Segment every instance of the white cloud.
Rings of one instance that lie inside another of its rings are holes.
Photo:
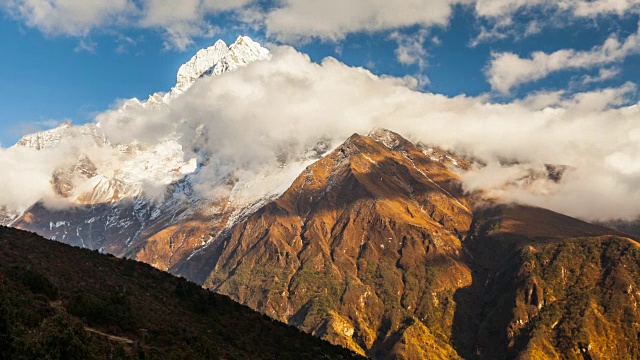
[[[278,166],[277,158],[287,158],[302,153],[323,137],[338,145],[354,132],[366,133],[376,126],[398,131],[412,140],[437,145],[475,156],[491,166],[464,174],[466,188],[470,190],[480,186],[508,201],[519,201],[590,219],[615,217],[632,218],[640,214],[640,166],[638,141],[640,106],[623,106],[630,95],[638,93],[635,85],[629,83],[621,87],[568,95],[562,92],[540,93],[506,104],[490,103],[487,97],[446,96],[415,91],[416,80],[378,77],[364,69],[349,67],[330,57],[319,64],[312,63],[308,57],[288,47],[274,49],[271,61],[259,62],[220,77],[202,79],[172,103],[167,113],[147,112],[123,114],[108,112],[98,117],[107,134],[123,141],[135,138],[151,141],[177,129],[185,134],[182,140],[186,150],[196,143],[209,149],[209,166],[201,172],[203,189],[213,191],[210,185],[234,172],[238,176],[250,178]],[[547,163],[567,165],[572,168],[561,183],[539,180],[525,187],[503,187],[504,183],[521,177],[533,166],[543,167]],[[498,159],[512,159],[528,165],[497,166]],[[196,127],[205,123],[206,134],[197,135]]]
[[[97,43],[89,38],[81,38],[79,41],[78,46],[73,50],[76,52],[82,52],[95,53],[95,51],[97,47]]]
[[[617,16],[622,17],[632,14],[640,14],[640,0],[475,0],[475,15],[482,23],[479,34],[471,41],[471,45],[475,46],[481,43],[510,38],[517,40],[537,34],[547,27],[562,28],[578,19],[590,18],[594,19],[605,16]],[[523,20],[516,22],[512,20],[520,15]]]
[[[417,25],[425,28],[448,25],[454,5],[461,4],[473,6],[476,17],[489,21],[492,25],[488,28],[484,27],[474,43],[503,38],[508,36],[525,37],[538,33],[551,22],[557,22],[559,17],[570,18],[594,17],[602,15],[623,15],[640,12],[640,0],[434,0],[430,1],[408,0],[393,1],[373,0],[346,1],[336,0],[318,1],[312,0],[282,0],[276,8],[268,11],[264,14],[256,14],[255,10],[248,11],[253,22],[264,24],[268,34],[282,41],[295,42],[315,38],[334,41],[340,40],[350,33],[394,30]],[[511,19],[518,12],[536,9],[541,9],[545,17],[532,21],[518,29],[522,24],[515,24]]]
[[[476,0],[475,5],[475,10],[478,15],[482,17],[495,18],[510,16],[518,11],[538,7],[542,7],[549,11],[555,10],[565,12],[578,17],[591,17],[601,15],[613,14],[622,15],[631,11],[638,11],[640,7],[640,0]]]
[[[199,37],[211,37],[219,31],[215,25],[206,20],[206,16],[218,14],[225,11],[237,10],[248,4],[252,0],[182,0],[178,3],[172,0],[142,0],[141,16],[136,25],[146,28],[162,28],[166,35],[165,48],[183,51],[193,43],[193,39]]]
[[[128,52],[130,47],[133,47],[137,45],[137,41],[131,37],[125,35],[119,34],[116,40],[116,42],[117,46],[115,50],[116,53],[123,54]]]
[[[50,182],[52,173],[57,167],[67,163],[72,156],[67,149],[56,151],[38,151],[27,148],[10,148],[8,149],[0,149],[0,166],[11,171],[4,172],[0,179],[0,186],[4,189],[0,194],[0,207],[23,210],[42,199],[51,199],[54,195]]]
[[[165,49],[171,49],[184,50],[193,43],[193,39],[199,37],[212,37],[217,31],[217,27],[206,20],[207,16],[226,11],[237,10],[248,4],[251,0],[183,0],[178,3],[172,0],[142,0],[141,16],[136,25],[146,28],[162,28],[166,34]]]
[[[565,70],[586,69],[619,62],[629,55],[640,52],[640,26],[638,32],[629,36],[622,42],[615,35],[611,35],[602,45],[596,46],[587,51],[578,51],[571,49],[562,49],[552,53],[536,52],[532,53],[529,58],[523,58],[513,53],[493,53],[491,61],[485,72],[493,89],[505,94],[509,93],[511,89],[522,84],[542,79],[552,73]]]
[[[131,0],[112,0],[108,1],[98,0],[6,0],[3,6],[15,17],[25,22],[28,26],[36,28],[46,34],[59,35],[86,36],[91,30],[103,26],[112,26],[116,24],[126,22],[128,17],[136,12],[136,8]]]
[[[475,10],[478,15],[484,17],[500,17],[512,14],[524,7],[531,7],[538,6],[542,4],[550,4],[550,1],[542,0],[477,0],[475,3]]]
[[[192,43],[194,37],[211,36],[216,27],[205,20],[206,16],[243,7],[252,0],[183,0],[179,2],[168,0],[143,0],[138,4],[132,0],[4,0],[0,4],[15,18],[25,22],[29,26],[38,29],[48,35],[63,35],[85,37],[95,30],[125,27],[159,28],[166,33],[165,47],[183,50]],[[83,50],[87,49],[87,41],[83,39],[78,49]]]
[[[307,0],[284,0],[279,7],[269,12],[265,17],[264,21],[268,35],[283,41],[298,41],[313,38],[318,38],[326,40],[340,40],[350,33],[365,31],[375,31],[395,29],[408,26],[419,25],[426,27],[448,24],[452,11],[452,6],[456,4],[470,2],[465,0],[434,0],[430,1],[410,0],[389,1],[381,0],[368,0],[354,1],[332,0],[323,1]]]
[[[622,15],[630,11],[636,11],[640,10],[640,0],[602,0],[586,1],[575,0],[571,1],[566,1],[573,7],[575,16],[591,16],[614,13],[620,15]]]
[[[187,160],[196,155],[206,166],[199,171],[199,190],[211,195],[219,193],[221,181],[231,174],[242,180],[260,185],[263,174],[277,172],[283,159],[290,163],[323,138],[336,145],[355,132],[366,133],[375,127],[389,128],[413,140],[436,145],[478,158],[490,166],[463,174],[466,190],[482,188],[506,201],[518,201],[589,219],[620,218],[632,219],[640,215],[640,105],[625,105],[638,90],[634,84],[571,95],[562,92],[536,93],[524,99],[502,104],[491,103],[488,97],[447,96],[415,91],[417,80],[407,78],[379,77],[364,69],[350,67],[332,58],[327,58],[319,64],[311,62],[309,57],[288,47],[274,48],[271,60],[253,63],[234,72],[199,80],[187,91],[170,103],[166,111],[148,110],[132,107],[124,111],[110,111],[100,114],[97,119],[109,140],[117,142],[141,141],[152,144],[176,131],[183,134],[180,140]],[[24,206],[50,193],[49,179],[52,170],[76,158],[80,151],[70,146],[68,151],[40,152],[10,149],[0,151],[0,166],[13,170],[8,175],[0,178],[0,205]],[[559,183],[538,179],[524,187],[504,185],[526,176],[530,169],[542,168],[544,164],[561,164],[572,168]],[[104,152],[90,155],[99,170],[103,163],[118,169],[119,154]],[[302,170],[303,162],[287,168],[286,177],[290,179]],[[516,160],[520,165],[500,165],[500,159]]]
[[[426,59],[428,54],[424,44],[427,38],[428,32],[423,29],[412,35],[408,35],[395,31],[391,33],[390,38],[395,41],[398,45],[395,52],[398,62],[404,65],[412,65],[417,64],[422,71],[425,68],[427,63]]]
[[[618,67],[612,67],[610,68],[600,68],[597,75],[593,76],[587,75],[582,78],[581,82],[586,85],[588,84],[597,83],[612,79],[617,76],[621,73],[621,69]]]
[[[271,2],[265,10],[259,6],[260,2],[252,0],[185,0],[178,2],[170,0],[1,0],[0,5],[16,18],[48,35],[66,35],[84,37],[97,30],[136,27],[161,29],[166,35],[165,48],[183,50],[192,43],[194,38],[210,36],[217,31],[216,24],[210,22],[208,16],[228,12],[245,26],[263,29],[269,37],[286,42],[306,41],[313,38],[334,41],[340,40],[350,33],[398,30],[413,26],[428,28],[435,26],[446,26],[449,22],[455,5],[462,4],[473,10],[477,18],[487,20],[473,44],[511,36],[520,37],[537,33],[550,22],[557,20],[557,13],[571,17],[594,17],[600,15],[623,15],[640,12],[640,0],[473,0],[400,0],[396,1],[374,0],[345,1],[341,0],[285,0]],[[519,11],[526,11],[540,7],[548,17],[525,24],[516,24],[510,19]]]

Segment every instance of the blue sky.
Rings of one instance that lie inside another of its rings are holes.
[[[364,67],[379,75],[412,76],[420,79],[421,90],[453,97],[458,95],[479,96],[485,94],[497,102],[510,102],[536,92],[557,90],[573,93],[639,82],[640,76],[640,37],[638,30],[640,2],[635,0],[597,1],[566,0],[555,2],[540,0],[525,2],[516,0],[472,1],[437,0],[401,10],[406,0],[397,1],[391,10],[372,0],[355,1],[353,6],[332,0],[319,5],[309,0],[290,0],[277,5],[264,1],[232,0],[192,0],[181,2],[162,0],[71,1],[67,0],[0,0],[0,42],[2,49],[0,62],[0,145],[9,147],[23,134],[52,126],[65,120],[81,123],[93,121],[95,115],[109,108],[117,99],[144,98],[155,91],[167,91],[174,85],[176,70],[199,49],[210,45],[220,38],[231,44],[238,35],[247,35],[264,44],[288,44],[307,54],[316,62],[330,55],[349,65]],[[624,103],[638,101],[636,89]],[[532,62],[534,51],[544,54]]]

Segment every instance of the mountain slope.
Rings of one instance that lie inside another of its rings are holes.
[[[368,136],[354,135],[341,146],[305,170],[281,197],[266,205],[227,233],[212,240],[205,248],[171,270],[242,303],[323,338],[375,358],[542,358],[600,356],[612,348],[633,357],[637,352],[635,331],[637,327],[636,290],[640,283],[636,270],[640,259],[637,243],[624,234],[543,209],[520,206],[478,207],[460,191],[457,176],[431,154],[390,131],[378,130]],[[571,280],[557,281],[558,272],[572,271]],[[584,322],[574,320],[576,314],[590,314]],[[607,331],[606,337],[599,336],[602,329]]]
[[[367,136],[354,135],[334,151],[305,170],[283,196],[259,210],[227,236],[217,239],[175,271],[276,318],[339,344],[376,357],[397,354],[431,354],[445,359],[456,355],[448,341],[454,308],[445,308],[431,318],[426,319],[433,302],[446,301],[457,287],[471,284],[470,270],[462,260],[463,252],[460,241],[469,229],[472,218],[469,202],[462,194],[455,175],[442,164],[432,160],[419,149],[396,134],[384,131]]]
[[[452,340],[461,356],[471,359],[518,358],[523,359],[605,359],[616,353],[622,359],[630,359],[639,357],[640,313],[637,308],[640,294],[637,290],[640,285],[640,248],[637,242],[616,231],[589,224],[543,209],[516,206],[495,208],[476,212],[470,233],[464,244],[471,257],[468,263],[474,275],[472,285],[457,291],[454,298],[458,307]]]
[[[46,240],[30,233],[0,226],[0,344],[3,358],[48,358],[72,359],[105,358],[209,358],[232,359],[261,358],[266,359],[301,358],[344,359],[357,357],[345,349],[333,346],[288,326],[274,321],[226,298],[206,291],[194,284],[131,260],[123,260]]]

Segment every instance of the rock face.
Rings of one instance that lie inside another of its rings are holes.
[[[178,71],[175,89],[180,91],[184,91],[189,87],[204,73],[218,63],[229,50],[225,42],[219,39],[213,46],[200,50],[186,63],[181,66]]]
[[[227,52],[222,56],[218,62],[201,74],[205,76],[210,75],[219,75],[223,73],[233,71],[252,62],[265,59],[269,57],[269,51],[247,36],[240,36],[234,44],[230,45]]]
[[[473,256],[468,263],[474,275],[472,285],[458,290],[454,296],[457,309],[453,325],[452,341],[460,356],[470,359],[519,358],[524,359],[605,359],[616,353],[620,358],[631,359],[640,357],[640,345],[638,341],[640,313],[636,305],[640,298],[637,288],[640,284],[640,249],[637,242],[616,231],[589,224],[543,209],[516,206],[495,208],[476,212],[470,233],[464,243],[465,249]]]
[[[34,133],[23,136],[13,147],[23,147],[38,150],[52,149],[74,138],[83,138],[102,146],[106,140],[101,135],[99,130],[92,123],[84,126],[73,126],[72,122],[67,121],[61,124],[57,127],[49,130]]]
[[[19,146],[31,148],[39,150],[52,147],[56,145],[65,138],[68,137],[69,130],[72,126],[71,122],[65,122],[53,130],[39,132],[26,135],[17,142],[16,146]]]

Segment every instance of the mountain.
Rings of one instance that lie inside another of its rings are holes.
[[[603,357],[611,348],[635,358],[637,351],[638,296],[640,256],[637,242],[625,234],[539,208],[488,205],[479,194],[464,194],[457,173],[470,165],[468,161],[436,148],[413,144],[392,131],[378,129],[365,136],[356,134],[306,168],[282,195],[264,199],[231,223],[223,208],[210,208],[209,217],[197,218],[189,200],[166,202],[176,207],[156,210],[157,216],[171,222],[168,227],[160,221],[131,244],[122,224],[113,228],[100,249],[140,260],[184,277],[279,320],[358,353],[378,359],[395,358],[454,358],[477,359],[512,358]],[[19,220],[48,225],[50,230],[58,231],[75,225],[51,221],[59,214],[36,205]],[[77,223],[96,224],[101,232],[115,222],[82,209],[74,209]],[[178,181],[174,190],[189,195],[187,183]],[[117,201],[112,206],[132,206],[125,201]]]
[[[429,303],[424,296],[471,283],[470,270],[461,259],[463,252],[460,239],[464,237],[473,219],[469,200],[463,195],[455,175],[442,163],[432,160],[418,148],[394,133],[378,129],[369,136],[353,135],[342,145],[304,171],[281,197],[257,211],[228,235],[217,239],[178,268],[176,272],[278,319],[361,353],[376,357],[426,354],[433,352],[447,358],[455,355],[455,351],[438,332],[442,330],[426,326],[419,311]]]
[[[636,306],[640,293],[635,290],[640,283],[640,251],[638,241],[616,231],[582,222],[547,210],[522,206],[509,206],[476,211],[470,233],[464,244],[470,256],[469,263],[474,275],[471,286],[456,291],[454,297],[458,310],[453,323],[453,340],[459,354],[465,358],[574,359],[605,359],[616,353],[621,358],[636,358],[640,355],[638,319],[640,315]]]
[[[35,232],[48,238],[77,246],[95,249],[120,256],[136,257],[166,271],[180,259],[206,243],[210,237],[230,227],[250,210],[280,193],[279,173],[264,175],[273,179],[275,189],[256,194],[248,188],[252,185],[239,182],[227,186],[228,179],[219,185],[226,193],[219,199],[205,198],[194,192],[193,174],[203,166],[196,158],[185,159],[185,150],[177,133],[154,144],[114,142],[103,133],[100,123],[75,126],[66,122],[56,128],[24,136],[14,147],[53,152],[65,151],[77,159],[64,168],[57,169],[51,176],[52,189],[56,196],[65,200],[68,206],[47,207],[44,202],[39,202],[25,210],[7,209],[0,211],[0,223]],[[199,77],[218,76],[253,62],[268,58],[270,52],[246,36],[240,36],[229,48],[221,40],[211,47],[200,51],[178,70],[176,85],[168,94],[153,94],[144,103],[133,98],[116,111],[124,114],[138,108],[158,111],[186,91]],[[112,163],[97,163],[105,152],[119,161]],[[161,194],[149,193],[149,184],[161,189]]]
[[[215,221],[217,208],[211,210],[212,219],[183,220],[180,216],[145,242],[126,245],[115,229],[108,240],[127,249],[126,255],[190,279],[203,286],[304,331],[373,358],[454,358],[477,359],[516,358],[605,358],[611,349],[635,359],[638,355],[639,314],[635,304],[640,298],[640,254],[637,242],[629,235],[539,208],[497,205],[483,200],[481,194],[464,194],[456,172],[469,166],[468,162],[444,151],[412,143],[392,131],[378,129],[367,135],[356,134],[306,168],[283,194],[251,208],[228,228],[213,228],[229,220]],[[31,223],[42,223],[52,219],[51,211],[43,208]],[[111,221],[100,217],[87,221],[84,212],[77,210],[79,219],[89,223]],[[49,226],[56,229],[68,226],[50,221]]]
[[[174,92],[183,92],[189,87],[199,78],[204,76],[219,75],[223,73],[236,70],[238,67],[245,66],[251,62],[268,58],[270,52],[247,36],[239,36],[235,43],[227,47],[223,40],[219,40],[211,47],[198,51],[194,57],[188,62],[181,66],[177,75],[177,83]]]
[[[293,358],[310,359],[347,359],[359,357],[343,348],[336,347],[235,303],[226,297],[209,292],[182,278],[177,278],[139,262],[117,258],[47,240],[33,234],[0,226],[0,352],[5,359],[142,359],[146,358],[275,359]]]
[[[284,322],[373,358],[464,358],[468,359],[525,358],[541,359],[583,354],[601,359],[612,347],[635,358],[640,350],[637,345],[637,309],[640,257],[638,243],[627,235],[542,209],[521,206],[484,208],[460,190],[458,177],[428,149],[421,149],[393,132],[378,129],[368,136],[354,135],[338,148],[306,169],[281,197],[258,210],[226,236],[219,237],[174,270],[178,273]]]
[[[323,139],[309,148],[292,152],[286,143],[274,169],[242,178],[233,170],[214,184],[215,196],[198,191],[215,155],[195,142],[185,143],[178,132],[153,144],[116,142],[101,133],[100,123],[78,127],[67,124],[47,132],[32,135],[17,145],[40,151],[71,151],[74,160],[53,172],[51,182],[55,195],[72,206],[54,206],[42,200],[24,211],[3,209],[5,222],[58,241],[141,261],[187,279],[306,332],[375,359],[461,358],[468,359],[600,359],[614,352],[629,359],[640,357],[638,314],[640,257],[636,237],[537,207],[501,204],[493,193],[463,191],[459,174],[482,163],[425,144],[412,142],[391,131],[377,128],[367,135],[354,134],[337,147],[333,139]],[[176,87],[166,94],[153,94],[147,101],[130,100],[117,113],[142,110],[159,115],[201,77],[214,76],[269,56],[266,50],[244,36],[228,47],[222,42],[199,52],[179,70]],[[526,188],[540,179],[559,183],[570,168],[559,165],[522,165],[530,170],[503,186]],[[117,165],[100,163],[99,151],[117,152]],[[199,126],[194,135],[207,136]]]

